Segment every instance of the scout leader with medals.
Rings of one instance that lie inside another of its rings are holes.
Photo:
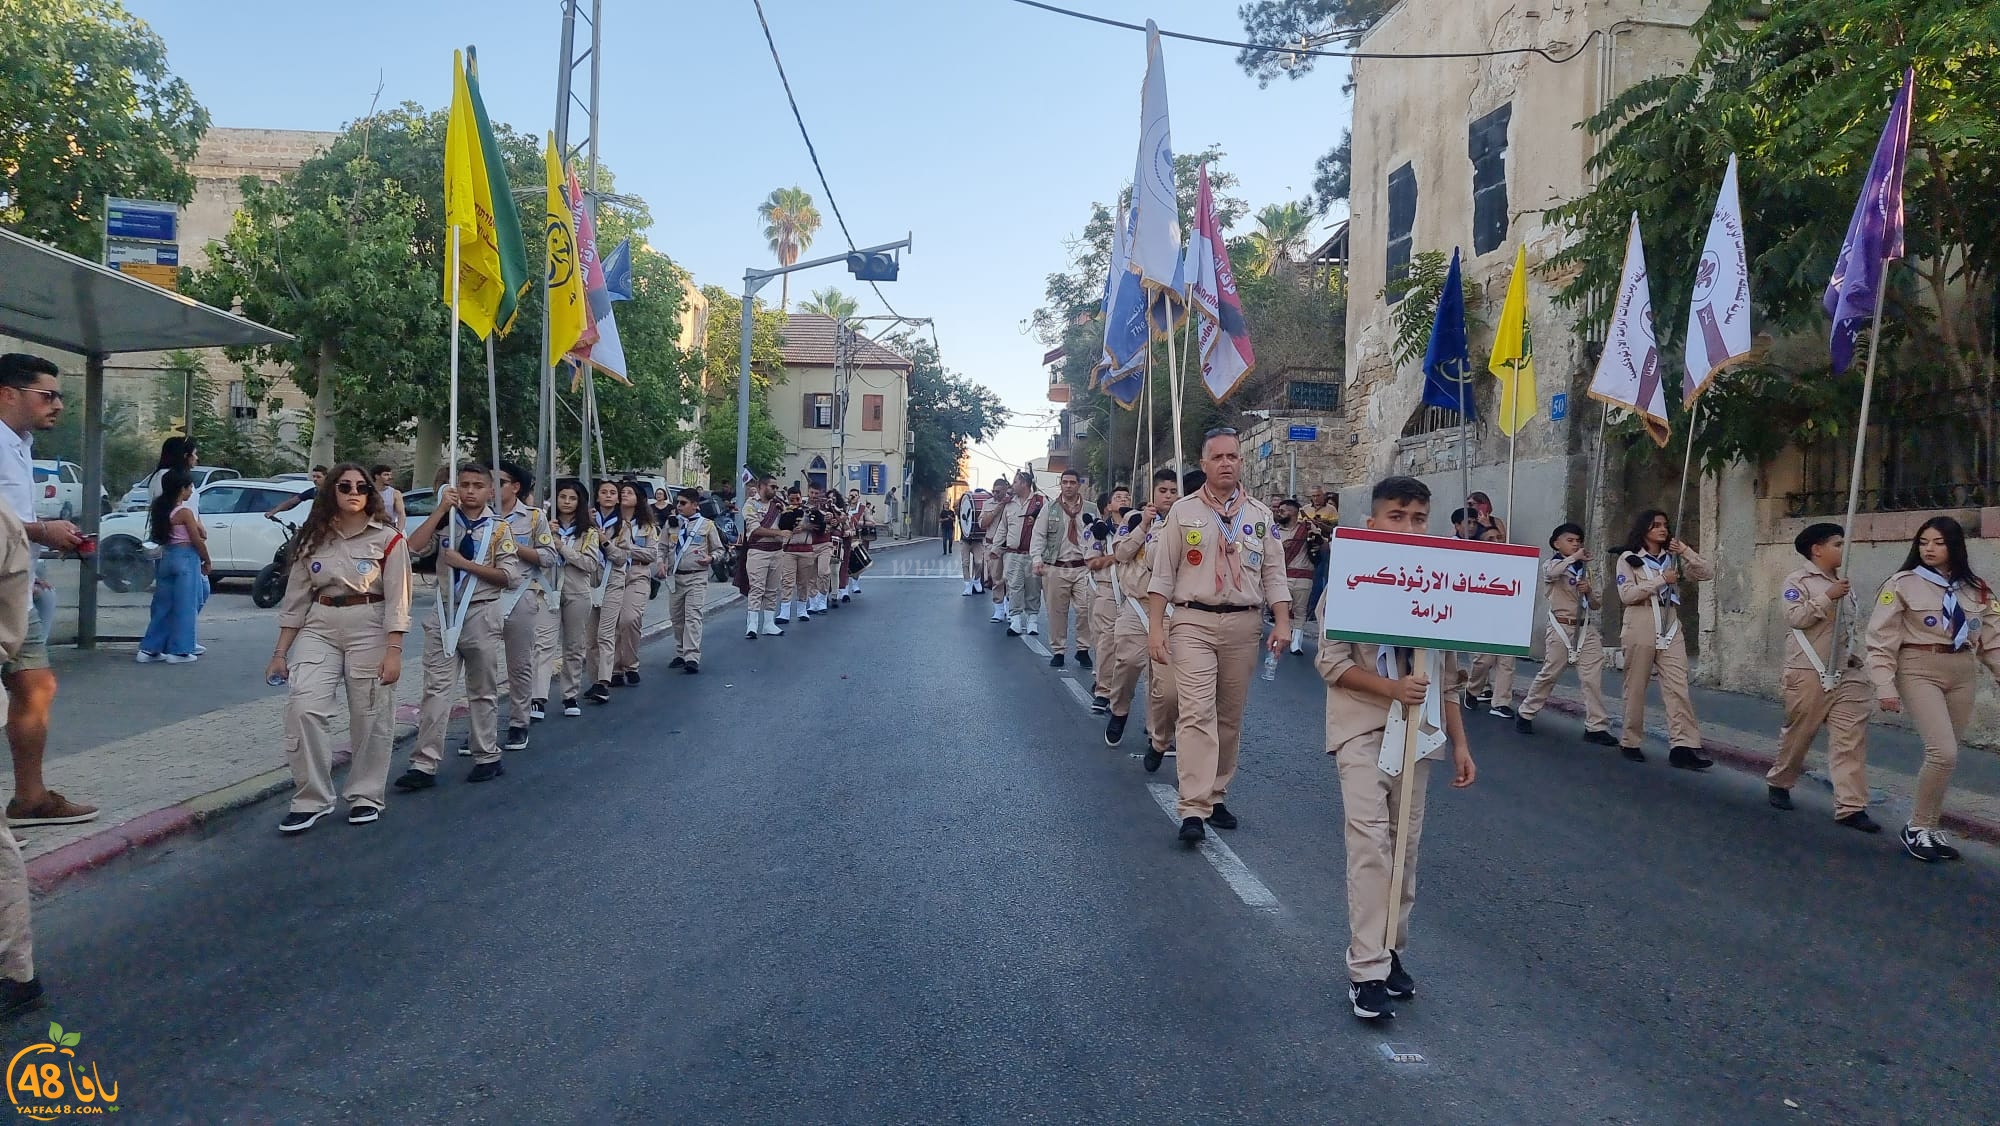
[[[536,694],[537,673],[543,642],[543,626],[549,615],[544,575],[558,561],[553,536],[540,509],[526,502],[536,485],[533,473],[516,463],[503,460],[498,471],[499,517],[506,522],[528,576],[524,583],[507,591],[501,599],[509,708],[509,722],[503,751],[525,750],[529,744],[529,723],[543,719],[546,701]]]
[[[280,615],[277,645],[266,671],[267,680],[291,682],[284,723],[284,748],[297,788],[279,830],[289,833],[305,831],[334,808],[332,727],[336,689],[345,682],[353,757],[345,788],[350,825],[377,821],[384,806],[394,738],[395,684],[400,677],[402,648],[409,628],[410,561],[404,537],[384,510],[381,497],[360,465],[344,462],[331,470],[331,485],[320,490],[298,534]]]
[[[1273,654],[1281,650],[1291,627],[1291,604],[1272,512],[1239,488],[1240,454],[1237,432],[1229,427],[1207,431],[1202,446],[1203,485],[1173,506],[1162,525],[1149,593],[1149,651],[1154,661],[1173,664],[1180,699],[1177,728],[1180,840],[1192,846],[1204,838],[1206,822],[1222,829],[1235,829],[1238,820],[1222,802],[1237,764],[1243,714],[1262,629],[1262,608],[1270,606],[1276,623],[1267,643]]]
[[[557,484],[553,497],[554,515],[552,525],[558,562],[552,570],[551,588],[557,593],[561,637],[555,673],[565,716],[580,716],[579,698],[596,653],[598,608],[593,604],[599,581],[607,566],[583,481],[566,478]]]
[[[456,486],[440,490],[437,509],[410,537],[411,550],[422,555],[437,546],[438,609],[428,618],[423,658],[424,684],[416,746],[409,769],[395,782],[398,790],[413,791],[433,787],[461,674],[469,710],[469,745],[474,764],[467,781],[482,782],[504,775],[497,729],[498,676],[503,660],[501,596],[525,582],[527,569],[505,521],[491,509],[494,475],[484,464],[470,463],[459,467]]]
[[[669,667],[680,667],[686,675],[699,674],[709,568],[725,549],[717,526],[699,512],[700,493],[693,488],[683,488],[676,498],[676,514],[670,517],[667,533],[671,547],[669,617],[675,637],[676,655]]]
[[[1115,562],[1110,583],[1120,603],[1107,656],[1099,664],[1109,666],[1106,744],[1115,747],[1122,741],[1138,680],[1143,672],[1147,681],[1146,725],[1148,745],[1142,762],[1147,773],[1156,772],[1173,745],[1178,715],[1178,697],[1171,663],[1151,661],[1148,651],[1147,591],[1151,585],[1155,553],[1160,550],[1159,532],[1167,513],[1180,498],[1179,480],[1171,468],[1154,472],[1149,504],[1129,515],[1117,531],[1112,550]]]

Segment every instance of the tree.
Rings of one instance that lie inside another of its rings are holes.
[[[898,333],[884,342],[889,348],[910,360],[908,414],[914,434],[915,452],[911,477],[914,493],[927,496],[941,494],[955,478],[968,444],[988,441],[1004,428],[1010,415],[995,392],[944,367],[932,341]]]
[[[1352,131],[1344,128],[1339,144],[1316,160],[1313,186],[1307,202],[1317,216],[1324,217],[1336,204],[1346,205],[1351,193],[1352,153]]]
[[[711,304],[705,352],[703,404],[696,440],[710,471],[712,485],[734,487],[733,475],[737,452],[737,407],[740,360],[741,302],[717,285],[702,289]],[[788,449],[783,435],[772,422],[768,407],[770,388],[784,378],[783,337],[786,315],[756,302],[753,306],[749,470],[760,474],[780,472]]]
[[[781,267],[793,266],[810,246],[822,220],[810,194],[795,186],[788,189],[776,189],[758,208],[759,217],[765,223],[764,236]],[[781,278],[781,311],[788,309],[788,274]]]
[[[93,261],[100,257],[102,209],[106,196],[158,199],[184,204],[192,199],[196,182],[186,171],[210,120],[185,81],[170,73],[164,40],[115,0],[0,0],[0,165],[5,192],[0,202],[0,224]]]
[[[1440,251],[1422,251],[1413,256],[1407,275],[1398,285],[1399,293],[1391,318],[1395,331],[1392,358],[1395,364],[1401,365],[1423,357],[1426,352],[1449,269],[1449,257]],[[1468,336],[1480,324],[1470,311],[1478,306],[1481,290],[1477,283],[1462,279]],[[1391,294],[1385,289],[1377,297],[1387,300]]]
[[[1766,331],[1825,337],[1828,327],[1819,302],[1895,89],[1907,65],[1918,75],[1906,195],[1909,258],[1890,272],[1880,395],[1981,384],[1995,378],[1992,315],[2000,266],[2000,210],[1985,204],[2000,193],[2000,50],[2000,24],[1992,7],[1939,0],[1804,0],[1782,5],[1716,0],[1693,26],[1698,50],[1687,72],[1639,82],[1584,124],[1598,138],[1597,189],[1548,215],[1582,236],[1549,263],[1551,272],[1569,272],[1560,299],[1595,314],[1585,328],[1600,328],[1607,316],[1631,213],[1638,211],[1644,226],[1663,367],[1677,386],[1685,310],[1717,186],[1731,152],[1740,154],[1752,293]],[[1710,467],[1729,460],[1766,461],[1789,444],[1836,436],[1853,425],[1859,372],[1835,381],[1818,360],[1802,365],[1752,364],[1714,385],[1697,445]]]
[[[256,419],[240,419],[217,412],[215,404],[220,388],[198,353],[177,350],[166,354],[156,388],[153,423],[157,432],[190,434],[196,440],[202,463],[232,468],[249,478],[305,468],[303,456],[280,441],[278,419],[261,409]],[[268,388],[254,370],[245,373],[245,399],[258,407],[266,406]]]
[[[813,292],[808,300],[802,303],[801,311],[824,315],[843,323],[858,315],[859,305],[857,300],[844,294],[835,286]]]
[[[1256,0],[1237,8],[1248,40],[1262,48],[1282,48],[1306,41],[1353,40],[1395,6],[1396,0]],[[1243,49],[1236,60],[1246,73],[1258,79],[1261,88],[1281,75],[1295,80],[1311,72],[1317,58],[1278,49]]]
[[[1270,277],[1288,269],[1311,250],[1307,243],[1313,220],[1312,213],[1299,203],[1269,204],[1256,213],[1257,229],[1247,237],[1256,253],[1253,272],[1257,277]]]

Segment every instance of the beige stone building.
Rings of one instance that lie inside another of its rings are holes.
[[[770,413],[788,446],[781,481],[860,490],[880,521],[888,521],[892,506],[899,517],[906,508],[905,471],[912,445],[907,407],[910,361],[888,349],[861,339],[844,371],[837,370],[836,323],[824,315],[794,312],[789,315],[784,341],[785,381],[771,388]]]

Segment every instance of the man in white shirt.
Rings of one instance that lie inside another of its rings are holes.
[[[0,669],[0,679],[9,694],[6,728],[15,776],[15,793],[5,809],[9,827],[80,823],[97,818],[97,808],[72,802],[46,787],[42,771],[50,710],[57,683],[49,662],[42,622],[31,606],[26,641]],[[34,431],[53,429],[64,408],[56,364],[46,358],[22,353],[0,354],[0,450],[0,500],[24,526],[30,542],[59,551],[73,551],[82,541],[77,528],[68,521],[35,519],[32,445]]]

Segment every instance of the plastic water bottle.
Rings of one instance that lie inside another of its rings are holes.
[[[1278,667],[1278,655],[1274,652],[1268,650],[1262,664],[1259,678],[1264,681],[1275,681]]]

